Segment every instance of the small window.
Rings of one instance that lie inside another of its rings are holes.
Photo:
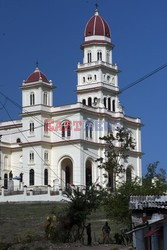
[[[48,123],[45,119],[44,126],[44,131],[45,135],[47,135],[49,131],[49,121]]]
[[[21,139],[19,138],[17,138],[16,142],[19,143],[21,143]]]
[[[20,182],[23,182],[23,173],[20,173]]]
[[[65,136],[70,137],[71,135],[71,122],[69,121],[64,121],[62,124],[62,137],[67,137]]]
[[[44,161],[47,162],[48,162],[48,151],[45,151],[44,154]]]
[[[94,105],[96,105],[98,101],[97,97],[95,97],[94,100]]]
[[[88,99],[88,106],[92,106],[92,98],[90,96]]]
[[[110,83],[111,79],[110,75],[107,75],[107,82]]]
[[[93,62],[92,61],[92,56],[91,52],[88,52],[87,57],[88,64],[89,63]]]
[[[94,80],[96,81],[97,80],[97,76],[95,74],[94,76]]]
[[[126,170],[126,180],[127,182],[131,182],[132,178],[132,167],[130,166],[128,166]]]
[[[84,98],[82,101],[83,106],[84,105],[86,105],[86,100]]]
[[[99,51],[97,53],[97,59],[98,61],[102,61],[102,53],[103,52]]]
[[[115,100],[113,100],[112,103],[112,109],[114,113],[115,111]]]
[[[44,185],[48,185],[48,169],[45,169],[44,172]]]
[[[104,105],[106,109],[106,96],[104,99]]]
[[[35,95],[32,91],[30,94],[30,103],[31,107],[33,105],[35,105]]]
[[[83,83],[85,83],[85,77],[83,77]]]
[[[4,175],[4,189],[8,189],[8,174],[6,172]]]
[[[29,172],[29,184],[30,186],[34,185],[35,181],[34,183],[34,170],[32,168]]]
[[[30,122],[29,126],[30,134],[33,134],[34,132],[34,122]]]
[[[91,121],[87,121],[85,125],[86,134],[86,138],[91,138],[92,140],[93,136],[93,123]]]
[[[63,122],[62,127],[62,137],[65,137],[65,127]]]
[[[90,75],[88,75],[87,79],[90,83],[92,80],[92,76]]]
[[[111,108],[111,100],[112,99],[108,98],[108,109],[110,112]]]
[[[34,161],[34,152],[30,152],[29,157],[30,164],[31,163],[35,162]]]
[[[44,105],[48,105],[48,94],[49,93],[45,92],[43,94],[43,103]]]

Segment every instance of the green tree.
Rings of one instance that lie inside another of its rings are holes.
[[[76,187],[68,193],[68,197],[70,198],[71,202],[69,205],[69,215],[72,227],[71,230],[71,236],[73,237],[74,241],[79,240],[81,239],[84,231],[85,225],[86,222],[90,214],[94,211],[103,203],[104,197],[106,197],[107,193],[100,187],[102,186],[96,186],[96,183],[91,186],[86,188],[87,189],[83,192],[79,187]]]
[[[160,169],[159,172],[157,168],[159,163],[160,162],[153,162],[155,163],[150,163],[147,168],[147,172],[143,178],[144,179],[136,178],[131,181],[123,182],[122,184],[118,186],[114,193],[109,194],[108,197],[105,202],[105,210],[108,216],[109,217],[114,220],[123,222],[125,224],[130,226],[131,218],[131,216],[129,208],[129,204],[130,196],[137,195],[161,195],[165,194],[167,190],[166,173],[164,169]]]
[[[102,137],[100,137],[100,139],[106,142],[106,146],[104,156],[104,158],[98,158],[97,160],[100,164],[98,167],[102,169],[105,169],[107,174],[105,176],[106,178],[112,176],[111,178],[113,179],[115,186],[116,177],[125,172],[124,164],[122,163],[128,159],[130,151],[135,149],[135,142],[132,136],[130,131],[124,128],[117,128],[117,130],[113,132],[113,130],[109,135]]]
[[[117,223],[119,222],[122,224],[127,225],[127,227],[130,226],[131,216],[129,208],[129,200],[131,195],[135,195],[139,192],[141,185],[141,183],[139,179],[137,178],[131,181],[126,182],[122,182],[122,184],[118,186],[115,192],[109,194],[106,200],[105,201],[105,206],[104,206],[106,213],[109,218],[113,220]]]
[[[158,167],[159,161],[155,161],[157,162],[151,163],[149,164],[147,168],[147,172],[143,178],[142,181],[142,185],[140,189],[141,196],[142,195],[161,195],[165,194],[165,193],[167,189],[166,175],[166,171],[162,168],[158,171]]]
[[[56,217],[50,216],[47,224],[45,230],[47,237],[53,240],[58,241],[63,241],[61,242],[70,241],[75,242],[82,239],[83,234],[85,227],[86,222],[88,219],[90,214],[94,211],[103,203],[104,197],[106,197],[108,193],[104,190],[98,185],[94,184],[91,186],[86,188],[86,190],[81,190],[79,187],[75,186],[72,188],[69,187],[67,195],[70,201],[67,205],[66,209],[59,213],[60,214],[55,214]],[[54,210],[53,213],[54,214]]]

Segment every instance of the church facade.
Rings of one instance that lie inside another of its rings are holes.
[[[104,177],[105,170],[98,168],[97,158],[104,157],[105,144],[99,138],[107,134],[110,130],[120,126],[127,128],[131,131],[136,143],[135,150],[131,151],[128,160],[123,163],[128,174],[125,174],[124,179],[131,177],[137,176],[141,177],[141,122],[139,118],[130,117],[125,115],[119,100],[119,95],[118,76],[119,70],[117,65],[112,62],[112,52],[114,47],[111,41],[109,26],[99,14],[98,10],[96,10],[94,16],[90,18],[85,28],[84,35],[84,40],[81,48],[83,52],[83,63],[78,63],[77,70],[77,103],[58,107],[53,107],[53,94],[54,86],[52,82],[36,67],[35,71],[22,83],[22,120],[8,121],[0,123],[0,133],[1,137],[0,146],[0,186],[4,186],[8,190],[11,184],[15,190],[20,189],[25,185],[32,188],[50,185],[65,189],[68,184],[73,185],[85,186],[95,182],[99,183],[105,186],[109,184],[113,185],[112,180]]]

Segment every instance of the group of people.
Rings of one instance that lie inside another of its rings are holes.
[[[103,239],[103,244],[108,243],[109,243],[109,238],[110,232],[111,230],[109,224],[108,226],[108,222],[105,222],[104,226],[102,227]],[[87,239],[87,244],[90,245],[92,244],[91,228],[91,223],[88,223],[87,227],[86,225]]]

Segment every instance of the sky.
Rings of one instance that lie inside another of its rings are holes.
[[[120,88],[124,87],[160,66],[167,63],[167,34],[166,30],[167,24],[167,0],[116,0],[32,0],[0,0],[0,91],[21,105],[21,91],[19,88],[24,80],[34,71],[36,62],[39,61],[39,67],[56,86],[54,94],[54,106],[72,103],[76,103],[76,92],[77,78],[75,70],[78,62],[82,62],[82,52],[80,49],[83,39],[83,34],[86,23],[94,13],[96,1],[98,3],[100,14],[107,22],[110,25],[112,42],[115,46],[113,54],[113,62],[118,64],[120,70],[119,79],[119,84]],[[140,117],[143,124],[142,133],[142,152],[144,153],[142,161],[143,169],[144,174],[147,166],[150,162],[160,161],[160,167],[167,170],[167,163],[166,159],[167,151],[167,114],[166,110],[167,104],[167,67],[136,86],[124,92],[120,95],[120,99],[125,111],[126,115]],[[13,119],[20,119],[21,110],[0,96],[1,101],[6,107]],[[9,119],[1,104],[0,106],[0,121]]]

